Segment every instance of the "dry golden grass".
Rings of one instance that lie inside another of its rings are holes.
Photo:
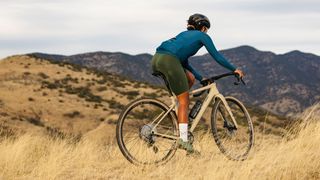
[[[54,130],[65,133],[79,134],[83,135],[97,128],[102,124],[107,124],[106,129],[114,129],[116,121],[123,105],[127,104],[134,96],[141,96],[147,93],[154,93],[158,91],[165,91],[158,88],[154,89],[147,87],[145,83],[131,82],[110,74],[103,77],[85,68],[77,69],[70,65],[59,64],[55,64],[48,61],[27,56],[22,55],[20,56],[12,56],[0,61],[0,126],[3,125],[14,131],[14,133],[29,132],[35,133],[47,131],[47,129]],[[101,102],[93,100],[89,101],[85,98],[88,93],[79,98],[80,90],[74,90],[79,87],[102,99]],[[63,87],[48,88],[47,82],[54,86],[63,85]],[[127,92],[135,92],[139,95],[132,95]],[[74,93],[67,92],[71,89],[75,91]]]
[[[113,139],[107,140],[92,136],[85,137],[79,142],[75,142],[70,139],[55,139],[47,136],[31,135],[26,134],[21,136],[16,139],[5,139],[0,142],[0,179],[87,179],[148,179],[152,178],[157,179],[320,179],[320,105],[316,105],[305,113],[303,122],[299,124],[284,138],[269,135],[265,135],[257,133],[255,147],[247,160],[239,162],[227,160],[218,150],[210,134],[205,134],[196,142],[196,146],[201,152],[201,156],[197,158],[186,156],[184,152],[179,149],[173,159],[166,164],[159,166],[137,167],[127,162],[120,152]]]

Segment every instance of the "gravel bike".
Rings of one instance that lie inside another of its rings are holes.
[[[117,143],[124,157],[130,162],[137,165],[160,164],[165,163],[173,157],[178,147],[177,141],[179,138],[179,133],[177,117],[177,101],[164,75],[159,72],[152,74],[161,77],[164,81],[170,93],[171,104],[168,105],[159,100],[151,98],[142,98],[134,100],[126,106],[120,115],[117,123],[116,134]],[[194,140],[193,133],[205,111],[212,102],[211,121],[211,132],[216,143],[221,152],[227,157],[232,160],[242,160],[246,159],[251,148],[253,147],[254,137],[253,125],[249,114],[244,105],[237,99],[229,96],[225,97],[219,92],[216,86],[216,81],[221,78],[229,76],[235,76],[238,80],[233,84],[238,85],[242,82],[245,85],[244,81],[232,72],[209,78],[200,83],[204,86],[190,92],[190,100],[195,97],[199,96],[204,93],[206,93],[204,100],[200,102],[201,106],[198,108],[198,112],[190,125],[188,137],[191,142]]]

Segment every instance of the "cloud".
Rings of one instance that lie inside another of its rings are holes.
[[[320,2],[313,0],[268,0],[201,0],[197,1],[191,0],[180,1],[174,0],[70,0],[27,0],[1,0],[0,5],[0,57],[4,57],[12,54],[37,51],[52,52],[62,54],[71,54],[98,50],[109,51],[121,51],[134,54],[147,52],[152,54],[155,48],[164,40],[174,36],[185,28],[186,20],[191,13],[198,12],[205,14],[212,20],[213,28],[209,31],[218,49],[223,49],[246,44],[252,45],[260,49],[273,51],[281,53],[295,49],[319,54],[320,39],[319,34],[320,25],[318,21],[320,17]],[[201,53],[206,52],[202,49]]]

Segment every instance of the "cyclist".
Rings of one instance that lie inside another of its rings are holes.
[[[169,83],[171,89],[178,99],[178,118],[180,138],[178,141],[179,147],[187,151],[187,153],[194,153],[195,151],[192,145],[188,140],[188,117],[187,113],[189,104],[189,90],[194,83],[195,79],[200,81],[205,79],[188,63],[188,58],[194,55],[203,46],[205,46],[210,55],[222,66],[236,73],[241,77],[244,75],[242,71],[238,69],[233,65],[216,50],[212,40],[207,33],[207,32],[210,27],[210,22],[208,18],[201,14],[192,14],[187,21],[187,31],[183,31],[174,38],[164,41],[156,50],[156,52],[152,59],[152,67],[153,71],[158,71],[164,74]]]

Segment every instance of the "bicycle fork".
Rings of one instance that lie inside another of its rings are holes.
[[[222,102],[227,111],[230,116],[233,123],[236,129],[238,128],[238,125],[232,112],[231,109],[223,95],[219,94],[215,96],[221,99],[219,100],[223,101]],[[224,119],[226,118],[224,117],[223,117]]]

